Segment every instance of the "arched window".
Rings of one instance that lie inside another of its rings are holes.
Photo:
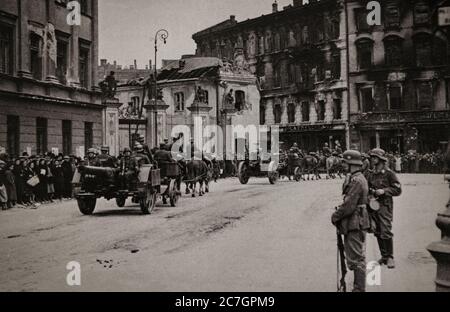
[[[400,38],[394,37],[390,37],[385,39],[384,43],[385,49],[385,62],[386,66],[401,66],[402,64],[403,51],[402,46],[402,41]]]
[[[246,107],[245,91],[238,90],[236,91],[235,92],[235,108],[239,113],[239,111],[243,111]]]

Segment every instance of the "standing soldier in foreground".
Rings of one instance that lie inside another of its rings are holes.
[[[402,192],[401,184],[393,171],[388,168],[386,164],[388,160],[385,155],[385,151],[381,149],[375,149],[370,152],[371,162],[373,170],[369,175],[368,183],[369,183],[370,194],[376,198],[380,206],[379,210],[374,212],[373,214],[376,225],[375,235],[377,238],[382,258],[379,261],[380,265],[386,264],[389,269],[395,269],[393,239],[392,227],[393,217],[393,197],[400,196]]]
[[[346,181],[343,188],[344,202],[336,211],[332,217],[332,223],[337,227],[339,235],[344,235],[344,243],[345,253],[349,270],[354,271],[354,287],[353,292],[365,292],[366,280],[366,259],[365,255],[366,233],[370,226],[370,219],[367,211],[368,197],[368,183],[361,171],[363,164],[361,154],[357,151],[348,150],[344,154],[344,160],[343,167],[351,175]]]

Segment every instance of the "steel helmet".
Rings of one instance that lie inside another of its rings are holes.
[[[350,165],[354,165],[361,166],[363,165],[362,158],[362,156],[360,152],[353,150],[347,150],[343,155],[343,161]]]
[[[381,160],[385,162],[386,162],[389,160],[385,157],[386,153],[383,149],[377,148],[371,151],[369,155],[372,157],[376,157]]]
[[[88,148],[88,154],[92,154],[90,153],[96,154],[97,152],[98,151],[94,148],[90,148],[89,150]]]

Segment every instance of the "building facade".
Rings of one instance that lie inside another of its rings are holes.
[[[346,13],[342,1],[330,0],[320,1],[296,1],[279,12],[277,3],[273,3],[272,14],[241,22],[237,22],[234,16],[224,22],[194,34],[193,38],[197,45],[197,55],[233,59],[237,50],[241,49],[251,72],[257,76],[262,100],[260,104],[260,123],[267,125],[279,125],[281,130],[281,140],[289,145],[298,142],[306,150],[315,151],[321,148],[325,142],[332,144],[337,140],[343,143],[348,141],[348,98],[346,34]]]
[[[449,37],[438,25],[437,7],[447,1],[400,0],[382,1],[382,25],[369,26],[367,22],[366,1],[348,1],[349,31],[349,49],[350,57],[351,137],[351,142],[365,151],[378,146],[388,151],[406,152],[412,150],[423,152],[436,152],[450,137],[450,108],[449,104],[450,80]]]
[[[67,1],[15,0],[2,0],[0,10],[0,147],[14,157],[26,152],[30,154],[42,154],[49,151],[58,151],[65,154],[82,154],[90,147],[103,145],[102,122],[105,117],[100,95],[96,88],[97,82],[98,47],[98,0],[80,1],[81,15],[81,25],[68,25],[67,16],[70,12],[65,5]]]
[[[157,111],[152,109],[154,84],[143,81],[140,86],[136,83],[119,87],[117,96],[123,104],[122,111],[136,112],[121,120],[121,135],[123,144],[122,148],[129,144],[128,138],[132,138],[135,132],[137,123],[142,124],[144,117],[147,122],[145,127],[139,126],[140,134],[145,129],[147,141],[150,146],[158,146],[166,139],[170,140],[180,134],[175,128],[183,125],[189,128],[191,139],[195,134],[195,117],[201,119],[203,127],[216,125],[222,129],[224,146],[208,152],[217,153],[219,157],[228,156],[220,151],[225,151],[225,144],[232,144],[235,139],[249,139],[245,137],[236,138],[233,133],[227,136],[226,131],[227,125],[241,125],[245,128],[250,125],[259,125],[260,95],[257,86],[256,76],[249,72],[242,57],[238,56],[233,63],[222,62],[220,59],[212,57],[191,57],[168,63],[166,67],[162,68],[158,76],[158,88],[161,92]],[[200,132],[205,129],[196,128],[202,136],[204,141],[211,139],[207,134]],[[142,103],[142,98],[146,104],[144,107],[137,107],[132,103]],[[155,141],[155,113],[157,124],[157,135]],[[144,116],[139,117],[139,111],[145,111]],[[226,159],[232,159],[232,152]],[[199,99],[199,87],[202,94]]]

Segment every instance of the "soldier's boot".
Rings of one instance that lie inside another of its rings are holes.
[[[385,239],[387,252],[388,257],[387,264],[388,269],[395,269],[395,263],[393,253],[394,253],[393,238],[386,240]]]
[[[366,273],[364,269],[358,268],[354,271],[354,285],[353,292],[366,292]]]
[[[387,259],[388,261],[387,254],[386,245],[386,241],[378,237],[377,238],[377,239],[380,251],[382,257],[378,262],[380,265],[387,264]]]

